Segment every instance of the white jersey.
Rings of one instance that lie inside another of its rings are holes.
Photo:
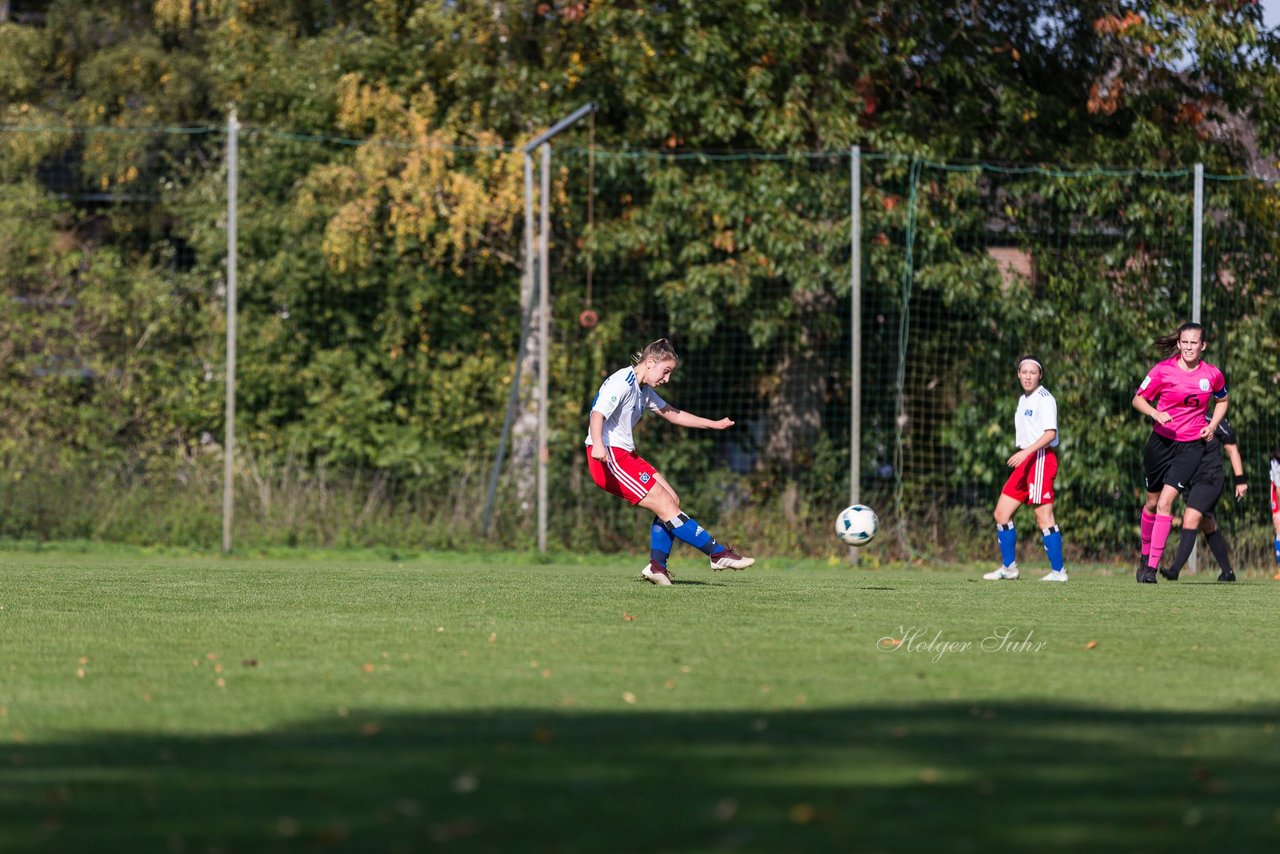
[[[1273,485],[1275,485],[1277,489],[1280,489],[1280,462],[1273,458],[1270,463],[1270,477]]]
[[[592,404],[591,411],[601,413],[605,416],[601,438],[606,446],[635,451],[635,445],[632,430],[646,409],[656,412],[666,407],[666,402],[651,388],[641,386],[637,381],[633,368],[623,368],[608,377],[600,388]],[[591,436],[588,430],[586,445],[591,446]]]
[[[1056,447],[1059,443],[1056,401],[1049,391],[1041,386],[1033,390],[1030,394],[1021,396],[1015,418],[1015,440],[1017,448],[1023,449],[1035,443],[1048,430],[1055,430],[1055,435],[1048,447]]]

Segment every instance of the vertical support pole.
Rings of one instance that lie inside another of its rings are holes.
[[[857,504],[860,499],[861,398],[861,345],[862,323],[861,287],[862,283],[861,266],[861,167],[860,146],[853,146],[851,150],[850,198],[851,208],[851,323],[850,432],[850,473],[849,504]],[[855,565],[858,561],[858,549],[849,547],[849,561]]]
[[[1193,238],[1191,320],[1196,323],[1201,323],[1203,248],[1203,201],[1204,169],[1202,163],[1196,163],[1194,169]],[[1197,535],[1197,547],[1193,549],[1186,566],[1188,573],[1197,573],[1198,567],[1199,539]]]
[[[521,369],[531,331],[535,298],[538,306],[540,347],[538,354],[542,366],[539,372],[538,426],[535,441],[539,458],[538,467],[537,523],[539,550],[546,551],[546,468],[548,461],[548,441],[546,425],[549,376],[549,264],[547,260],[549,242],[550,176],[550,140],[585,116],[595,112],[597,106],[590,101],[524,146],[525,210],[525,278],[522,283],[521,303],[522,313],[520,341],[507,413],[490,480],[489,494],[484,513],[483,529],[487,537],[497,482],[505,452],[506,438],[511,428],[518,400]],[[532,152],[539,147],[543,148],[541,168],[542,205],[541,228],[542,240],[537,254],[534,250]]]
[[[234,105],[228,116],[226,152],[227,174],[226,334],[226,358],[224,448],[224,479],[222,549],[224,554],[231,552],[233,541],[235,430],[236,402],[237,276],[238,213],[237,208],[238,184],[238,134],[240,126]]]
[[[523,157],[524,181],[524,250],[520,297],[521,318],[517,351],[507,409],[491,473],[482,522],[482,536],[488,538],[496,497],[496,492],[509,436],[519,402],[522,368],[526,352],[527,340],[534,310],[536,271],[532,217],[533,203],[532,157],[526,151]]]
[[[545,553],[547,548],[547,517],[548,419],[549,361],[550,357],[549,322],[550,307],[549,292],[549,231],[551,148],[548,142],[541,146],[540,178],[539,269],[538,293],[539,305],[539,339],[540,343],[537,448],[537,536],[539,553]]]
[[[904,254],[901,277],[901,314],[899,320],[898,361],[895,376],[895,431],[893,464],[894,472],[894,497],[895,527],[902,546],[909,548],[906,514],[904,510],[904,472],[906,465],[906,448],[910,424],[906,410],[906,393],[907,353],[910,342],[912,291],[916,275],[914,253],[919,204],[918,193],[922,160],[912,155],[908,177],[908,194],[904,243]]]
[[[1194,168],[1193,248],[1192,271],[1192,290],[1191,321],[1197,323],[1201,322],[1201,302],[1203,247],[1203,193],[1204,171],[1203,164],[1197,163]]]

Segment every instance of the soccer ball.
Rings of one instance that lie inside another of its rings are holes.
[[[837,536],[842,542],[848,545],[858,547],[868,544],[875,536],[879,527],[879,521],[875,512],[869,507],[859,504],[855,504],[844,509],[837,518],[835,527]]]

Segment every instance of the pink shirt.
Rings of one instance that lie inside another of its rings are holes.
[[[1178,366],[1180,355],[1176,355],[1155,365],[1139,387],[1137,394],[1153,404],[1157,410],[1171,414],[1171,420],[1166,424],[1155,423],[1154,428],[1155,434],[1178,441],[1190,441],[1199,438],[1211,400],[1220,400],[1227,397],[1225,378],[1217,367],[1201,360],[1192,371],[1186,371]]]

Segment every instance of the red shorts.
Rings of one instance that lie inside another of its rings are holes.
[[[1015,498],[1020,502],[1032,505],[1052,504],[1054,500],[1054,481],[1058,467],[1056,454],[1052,449],[1044,448],[1031,455],[1012,471],[1002,490],[1002,494]]]
[[[590,473],[594,482],[605,491],[620,497],[634,505],[638,504],[656,483],[655,477],[656,471],[651,465],[632,451],[606,446],[607,457],[605,461],[596,460],[591,455],[591,445],[585,448]]]
[[[1271,497],[1270,510],[1273,515],[1280,511],[1280,496],[1274,482],[1271,486]]]

